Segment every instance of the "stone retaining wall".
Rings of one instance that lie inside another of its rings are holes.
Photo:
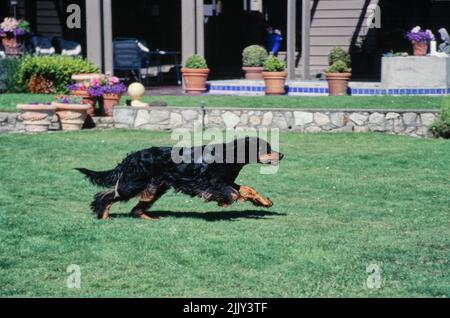
[[[381,132],[419,137],[432,137],[428,127],[433,123],[439,111],[427,110],[340,110],[306,109],[299,110],[285,109],[241,109],[231,108],[229,109],[208,109],[204,119],[206,127],[244,130],[250,128],[278,128],[282,131],[313,132]],[[183,128],[192,129],[196,123],[202,123],[202,113],[201,109],[171,108],[136,109],[125,107],[119,107],[115,109],[114,116],[115,127],[155,130],[172,130],[176,128]]]
[[[300,110],[290,109],[258,109],[214,108],[206,110],[204,120],[206,127],[225,129],[235,129],[240,130],[264,128],[278,128],[282,131],[307,132],[380,132],[418,137],[432,137],[428,127],[434,122],[438,114],[438,110],[347,110],[305,109]],[[198,108],[163,108],[156,107],[148,109],[143,108],[117,107],[114,111],[114,118],[94,118],[93,121],[96,127],[101,129],[116,128],[142,129],[162,131],[168,131],[178,128],[193,129],[195,124],[202,124],[202,110]],[[17,113],[0,113],[0,132],[20,132],[25,129]],[[52,130],[60,129],[56,116],[53,121]]]

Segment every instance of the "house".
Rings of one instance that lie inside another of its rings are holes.
[[[311,78],[320,73],[327,67],[327,55],[334,46],[347,48],[352,53],[355,76],[361,78],[378,78],[382,54],[389,51],[409,51],[411,45],[403,38],[406,31],[417,25],[432,29],[436,33],[442,27],[450,28],[450,0],[444,0],[227,0],[29,0],[0,0],[0,18],[10,15],[15,7],[19,16],[24,16],[30,21],[34,32],[52,37],[60,36],[83,43],[85,55],[104,69],[112,69],[112,39],[116,37],[135,37],[145,39],[151,48],[182,52],[183,59],[194,53],[205,55],[212,69],[213,75],[224,78],[239,76],[241,52],[245,46],[254,43],[265,44],[265,28],[271,26],[280,29],[285,37],[281,55],[287,58],[291,77]],[[72,11],[66,12],[70,4],[78,4],[82,17],[82,28],[69,28],[66,22]],[[17,2],[17,6],[10,5]]]

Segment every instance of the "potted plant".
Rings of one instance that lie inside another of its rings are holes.
[[[206,82],[208,75],[210,71],[207,65],[206,61],[203,56],[197,55],[193,55],[186,60],[185,66],[182,70],[185,86],[185,90],[187,94],[194,95],[198,95],[204,93],[206,90]]]
[[[18,20],[12,17],[6,17],[0,25],[0,36],[2,39],[2,43],[4,48],[7,55],[18,55],[22,54],[24,46],[23,43],[23,37],[30,33],[30,27],[29,23],[25,20]]]
[[[127,90],[126,85],[121,82],[118,77],[113,76],[109,73],[99,78],[95,78],[91,79],[90,86],[88,90],[89,94],[94,97],[102,98],[103,102],[103,115],[111,117],[113,114],[113,108],[119,104],[122,96]]]
[[[243,54],[243,70],[245,73],[245,79],[250,80],[264,80],[262,73],[264,69],[264,62],[268,57],[268,53],[266,49],[261,46],[257,45],[253,45],[244,49]]]
[[[285,94],[285,84],[287,75],[285,62],[280,60],[276,56],[271,56],[266,59],[264,66],[264,70],[262,74],[265,82],[266,92],[267,95],[281,95]]]
[[[414,56],[426,56],[428,52],[429,48],[429,44],[430,42],[435,40],[434,34],[433,34],[431,30],[429,30],[423,31],[420,26],[416,26],[416,27],[411,30],[411,31],[407,33],[406,37],[412,44],[413,48]]]
[[[71,95],[82,98],[83,104],[89,105],[90,106],[87,112],[89,116],[94,117],[95,115],[95,107],[98,98],[95,96],[91,96],[90,92],[89,91],[90,86],[80,82],[81,83],[72,84],[68,86],[69,92],[70,90]]]
[[[351,57],[349,53],[341,48],[335,48],[330,52],[329,57],[329,63],[330,67],[326,71],[326,78],[328,82],[330,96],[342,96],[347,94],[348,88],[348,83],[352,75],[350,66],[351,64]]]
[[[60,95],[55,97],[55,101],[51,104],[56,108],[56,113],[60,121],[62,130],[67,131],[76,131],[81,130],[86,120],[87,116],[87,112],[90,106],[91,105],[83,104],[82,97],[75,97]]]
[[[30,103],[26,104],[21,104],[17,105],[17,109],[22,112],[19,119],[23,120],[26,132],[35,133],[47,132],[51,124],[51,120],[55,114],[56,107],[50,104],[36,103]]]

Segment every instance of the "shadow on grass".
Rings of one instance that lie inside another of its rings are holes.
[[[163,211],[147,212],[151,216],[159,219],[170,218],[180,218],[199,219],[204,220],[209,222],[226,221],[235,221],[241,219],[270,219],[269,217],[284,216],[288,215],[287,214],[276,212],[261,211],[253,210],[255,211],[248,210],[246,211],[241,211],[207,212],[177,212]],[[114,218],[131,218],[130,214],[112,214],[111,217]]]

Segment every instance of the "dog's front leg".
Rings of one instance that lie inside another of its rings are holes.
[[[254,189],[250,187],[244,186],[240,186],[239,189],[240,196],[242,201],[249,201],[253,203],[254,205],[258,206],[262,206],[268,208],[272,207],[273,203],[269,198],[265,198]]]

